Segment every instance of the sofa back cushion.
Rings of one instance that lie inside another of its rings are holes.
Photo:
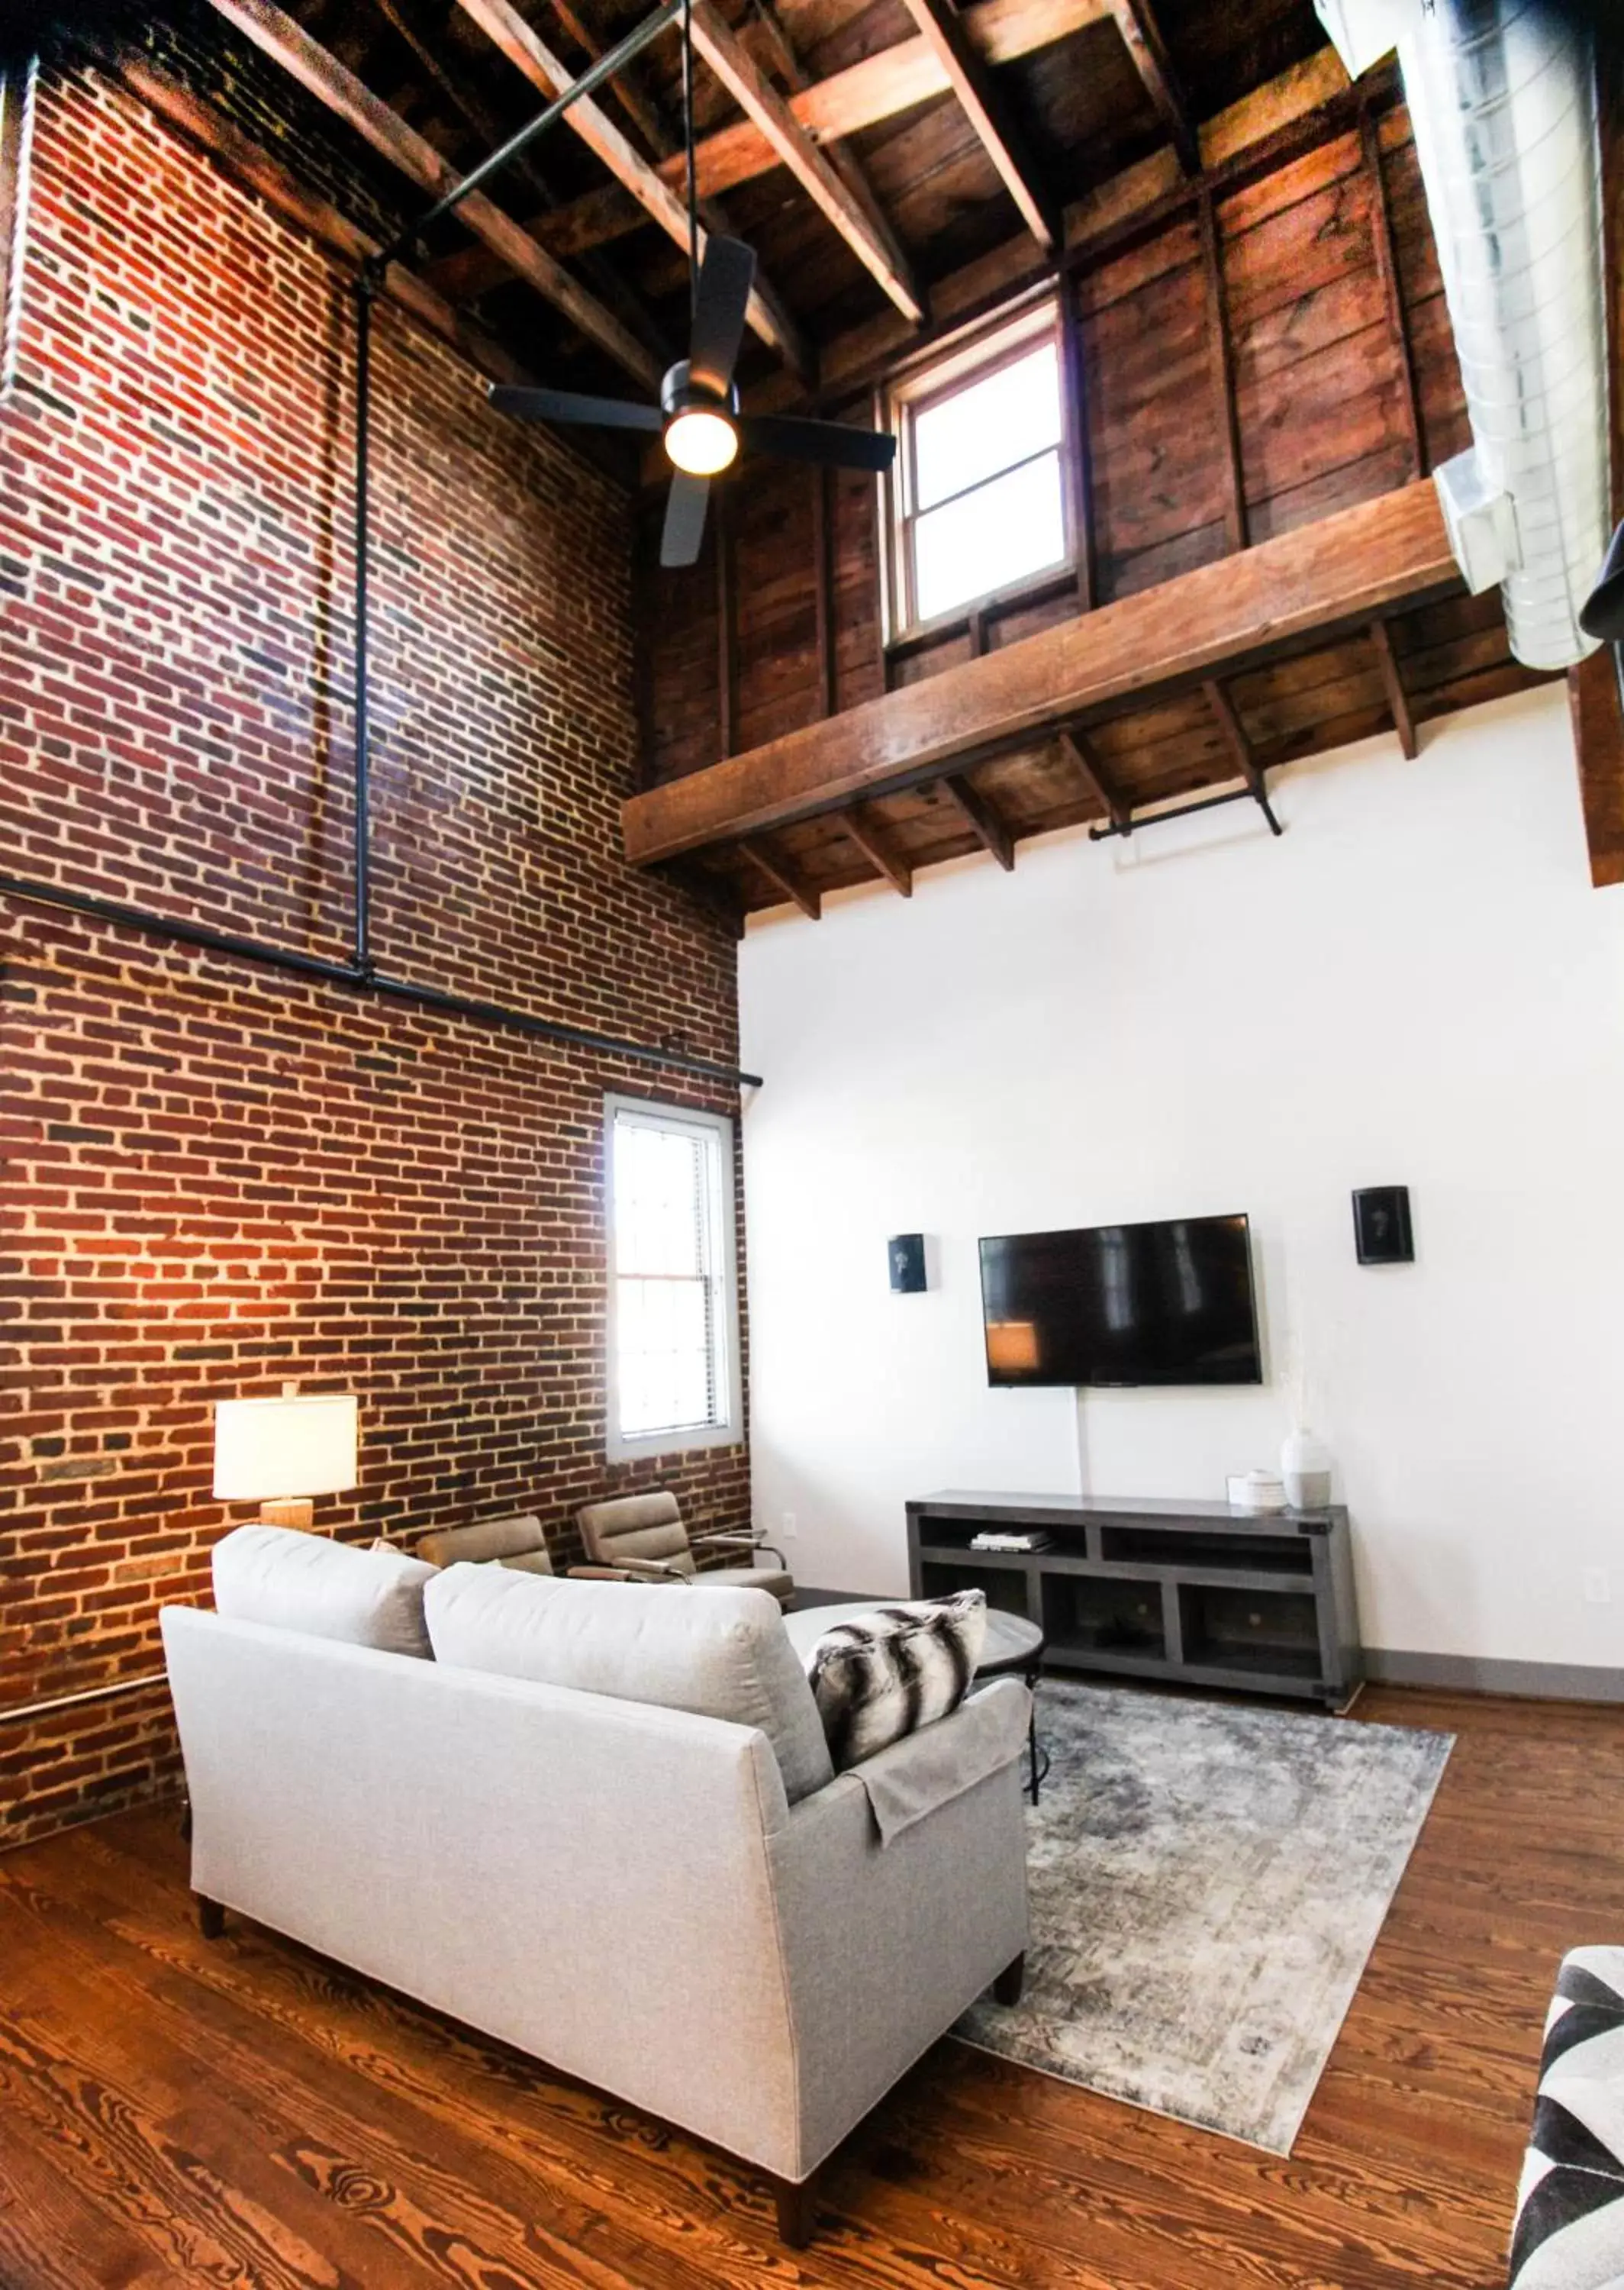
[[[819,1715],[803,1669],[786,1637],[776,1600],[757,1589],[694,1591],[667,1586],[547,1579],[460,1564],[434,1577],[424,1597],[428,1632],[439,1662],[711,1717],[762,1730],[775,1752],[788,1800],[793,1804],[829,1782],[833,1771]]]
[[[272,1526],[250,1525],[231,1531],[213,1548],[212,1575],[216,1609],[228,1618],[426,1659],[433,1657],[423,1611],[424,1585],[434,1579],[435,1568],[402,1552],[340,1544],[319,1535]]]
[[[804,1658],[835,1768],[842,1772],[959,1708],[969,1690],[986,1638],[986,1596],[980,1589],[967,1589],[937,1600],[867,1609],[850,1621],[836,1621]]]

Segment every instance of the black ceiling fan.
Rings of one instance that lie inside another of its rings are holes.
[[[892,436],[838,423],[796,417],[740,414],[734,372],[755,276],[756,258],[751,248],[739,240],[713,235],[700,257],[694,161],[692,27],[684,11],[684,85],[691,283],[690,355],[669,368],[662,381],[660,404],[545,388],[498,385],[490,389],[493,406],[521,418],[661,434],[673,474],[662,534],[660,563],[668,568],[692,565],[700,556],[712,478],[732,466],[741,446],[776,457],[878,474],[891,468],[897,446]]]

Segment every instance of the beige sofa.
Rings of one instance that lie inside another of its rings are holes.
[[[192,1808],[192,1879],[207,1933],[232,1909],[726,2149],[770,2175],[786,2240],[810,2231],[812,2174],[884,2094],[990,1984],[1013,2001],[1028,1931],[1019,1758],[1028,1701],[1013,1679],[984,1687],[954,1716],[834,1778],[811,1696],[772,1601],[754,1589],[692,1599],[631,1586],[555,1581],[487,1565],[434,1570],[394,1555],[385,1619],[375,1627],[356,1550],[294,1535],[291,1556],[244,1528],[216,1552],[217,1612],[171,1607],[162,1621]],[[325,1552],[339,1565],[348,1604],[307,1608]],[[510,1674],[561,1661],[618,1693]],[[730,1718],[630,1697],[635,1693],[717,1704]]]

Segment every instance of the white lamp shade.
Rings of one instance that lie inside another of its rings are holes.
[[[213,1494],[226,1501],[306,1497],[346,1491],[357,1484],[358,1405],[354,1394],[286,1397],[219,1402],[215,1410]]]

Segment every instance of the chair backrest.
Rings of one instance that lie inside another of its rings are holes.
[[[553,1570],[540,1519],[533,1515],[523,1515],[432,1532],[418,1539],[414,1555],[442,1569],[458,1562],[494,1562],[521,1571],[550,1575]]]
[[[649,1493],[616,1498],[585,1506],[577,1514],[577,1522],[588,1558],[598,1565],[612,1565],[632,1559],[657,1559],[676,1565],[684,1573],[696,1571],[676,1496],[665,1490]]]

